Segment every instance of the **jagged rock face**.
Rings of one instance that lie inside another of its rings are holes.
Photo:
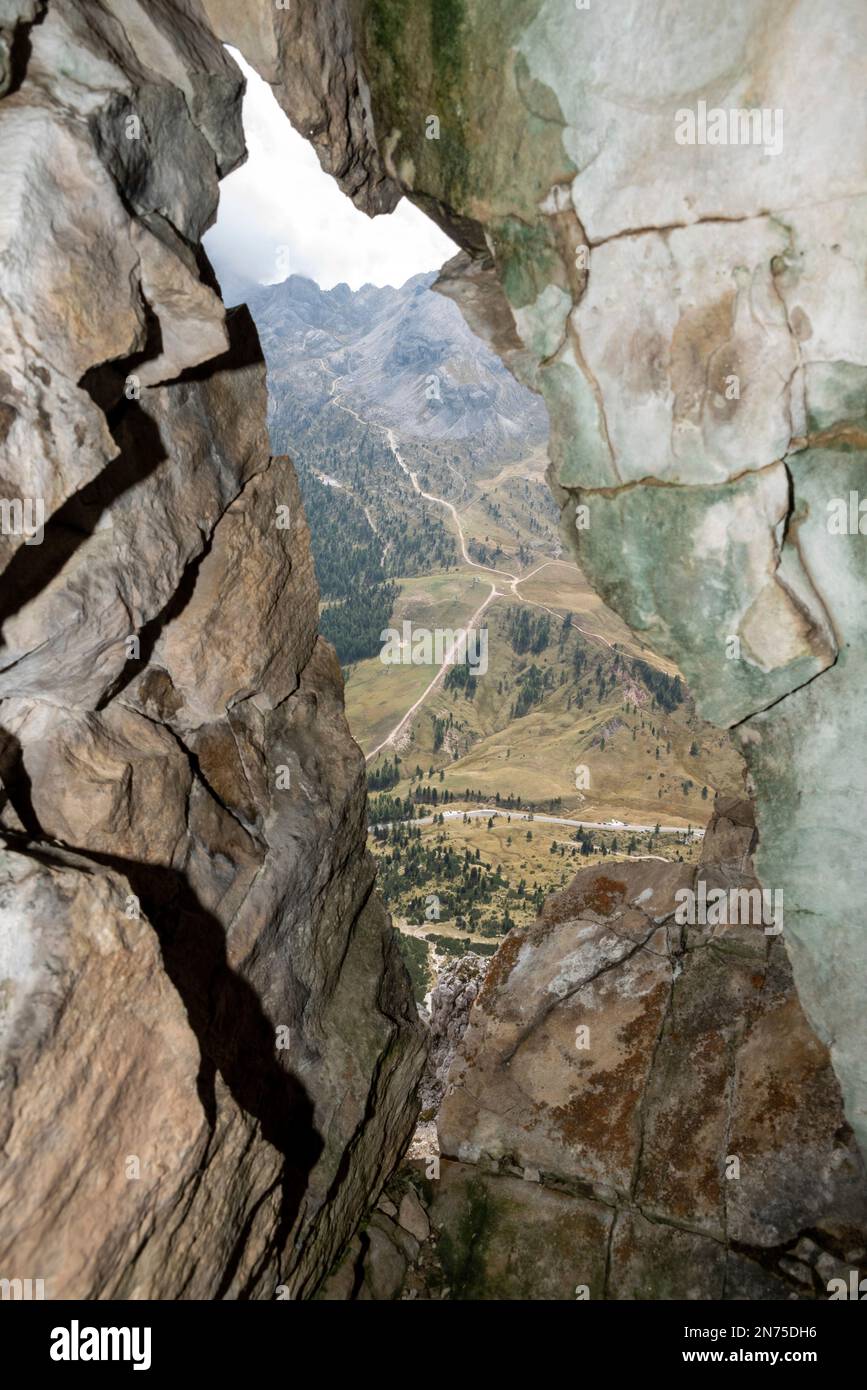
[[[757,836],[750,802],[727,801],[716,806],[698,866],[645,860],[586,869],[546,905],[535,925],[513,929],[485,973],[450,966],[432,1022],[434,1056],[443,1052],[450,1019],[456,1037],[437,1124],[443,1157],[408,1161],[397,1173],[321,1290],[330,1299],[663,1299],[806,1300],[827,1298],[829,1281],[867,1268],[867,1192],[863,1161],[845,1117],[828,1051],[811,1030],[797,998],[784,946],[774,921],[713,922],[713,893],[761,893],[751,864]],[[680,921],[686,889],[708,900],[707,920]],[[477,994],[466,1019],[459,1002],[472,988]]]
[[[311,142],[324,168],[356,203],[372,214],[389,212],[398,204],[402,191],[389,174],[374,137],[368,87],[362,68],[352,21],[354,0],[335,0],[319,5],[276,4],[271,0],[253,0],[240,6],[233,0],[202,0],[202,7],[220,39],[238,48],[253,67],[271,84],[276,97],[297,130]]]
[[[226,315],[197,242],[215,212],[219,178],[241,159],[240,76],[195,3],[156,7],[120,0],[96,7],[65,1],[5,7],[0,27],[3,320],[0,330],[0,481],[4,497],[44,503],[44,536],[4,512],[0,676],[0,820],[6,845],[0,867],[0,1021],[3,1087],[0,1115],[0,1266],[5,1277],[43,1277],[48,1297],[267,1297],[311,1294],[413,1132],[424,1047],[410,992],[365,854],[364,762],[346,727],[338,662],[317,634],[318,598],[297,483],[290,460],[269,457],[263,357],[246,310]]]
[[[471,1008],[476,999],[490,964],[490,958],[469,952],[448,963],[439,975],[431,993],[429,1026],[430,1046],[427,1064],[420,1088],[421,1111],[438,1110],[443,1097],[447,1077],[457,1049],[468,1025]]]
[[[551,483],[562,506],[564,531],[595,588],[628,623],[684,671],[703,717],[736,729],[754,780],[760,837],[756,863],[764,885],[786,892],[786,942],[801,1000],[833,1059],[852,1127],[867,1146],[867,1075],[862,1001],[867,987],[867,942],[851,872],[864,859],[865,725],[859,707],[865,679],[862,632],[867,567],[859,510],[867,440],[867,274],[867,125],[851,120],[862,104],[867,11],[855,0],[819,9],[807,1],[743,0],[711,14],[700,0],[680,5],[676,24],[663,0],[575,6],[573,0],[427,5],[418,0],[370,0],[355,13],[356,44],[369,80],[377,156],[367,136],[357,155],[375,168],[380,157],[394,180],[466,249],[448,268],[442,285],[525,381],[543,393],[551,420]]]
[[[825,1292],[794,1253],[805,1240],[834,1275],[837,1262],[865,1260],[867,1197],[862,1159],[847,1123],[827,1050],[810,1029],[796,996],[782,940],[759,925],[677,924],[678,890],[756,889],[749,857],[755,840],[749,803],[727,803],[712,822],[701,865],[630,863],[581,871],[567,890],[549,901],[536,925],[511,931],[488,971],[452,1065],[437,1124],[444,1163],[441,1186],[435,1183],[431,1213],[453,1297],[572,1297],[584,1285],[592,1298],[814,1297]]]

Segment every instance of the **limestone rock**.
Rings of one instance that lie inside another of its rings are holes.
[[[432,991],[429,1022],[430,1047],[426,1069],[420,1089],[422,1111],[437,1110],[442,1099],[447,1075],[457,1047],[466,1029],[471,1007],[477,996],[489,964],[490,959],[469,952],[449,962],[440,973]]]
[[[364,762],[347,729],[335,653],[317,636],[318,594],[292,462],[269,457],[264,362],[249,314],[225,312],[198,239],[215,214],[219,178],[241,160],[240,75],[196,3],[153,8],[131,0],[58,4],[5,6],[0,13],[1,256],[4,264],[0,388],[4,514],[0,663],[0,825],[6,845],[0,901],[0,1051],[3,1079],[0,1257],[4,1268],[32,1270],[53,1298],[269,1298],[312,1294],[396,1164],[412,1132],[425,1045],[366,850]],[[10,499],[42,503],[41,524],[23,528]],[[16,48],[14,31],[38,17]]]
[[[601,1298],[604,1292],[606,1251],[613,1215],[606,1207],[566,1193],[532,1186],[514,1177],[492,1177],[464,1164],[444,1161],[431,1209],[432,1224],[438,1235],[437,1250],[445,1272],[451,1298],[489,1300]]]
[[[279,705],[297,687],[299,674],[310,658],[318,619],[317,596],[308,532],[295,473],[289,460],[275,459],[266,472],[256,475],[223,515],[214,532],[211,546],[196,572],[190,598],[179,615],[168,620],[155,645],[152,662],[168,674],[175,699],[182,701],[173,713],[174,722],[189,728],[216,721],[228,710],[247,699],[263,710]],[[220,664],[209,659],[209,649],[222,654]]]
[[[494,957],[452,1064],[437,1121],[441,1150],[464,1165],[475,1165],[480,1191],[496,1193],[515,1170],[538,1179],[528,1191],[575,1191],[615,1219],[604,1296],[615,1298],[715,1298],[735,1296],[728,1256],[737,1255],[755,1275],[777,1257],[770,1291],[749,1296],[812,1296],[819,1291],[780,1258],[808,1232],[822,1231],[828,1250],[842,1254],[867,1228],[864,1166],[848,1126],[827,1050],[813,1033],[798,1003],[782,939],[760,921],[684,922],[682,891],[756,890],[751,858],[756,839],[749,803],[725,801],[716,810],[699,865],[633,862],[581,871],[565,891],[549,901],[536,925],[512,930]],[[478,1289],[497,1278],[493,1265],[477,1278]],[[460,1219],[450,1210],[446,1229],[451,1240]],[[468,1190],[462,1201],[468,1214],[474,1201]]]
[[[192,576],[189,567],[203,555],[216,523],[247,481],[268,465],[268,443],[264,424],[265,384],[254,331],[245,310],[235,311],[229,326],[233,346],[198,380],[150,388],[138,399],[117,398],[122,379],[113,368],[100,381],[112,405],[113,427],[120,451],[101,473],[47,518],[44,544],[20,547],[4,573],[3,645],[0,649],[0,696],[37,695],[45,690],[67,703],[92,709],[136,673],[135,638],[146,656],[172,601],[182,603]]]
[[[423,1242],[429,1240],[430,1230],[425,1211],[412,1186],[407,1186],[404,1175],[393,1180],[388,1189],[400,1203],[401,1216],[398,1221],[398,1207],[388,1198],[381,1198],[318,1291],[316,1298],[328,1301],[388,1301],[415,1295],[410,1291],[417,1278],[414,1272]],[[414,1232],[407,1225],[407,1219],[413,1223]]]
[[[150,921],[130,902],[131,888],[123,878],[84,859],[45,847],[40,857],[5,851],[0,894],[3,992],[2,1033],[4,1056],[0,1132],[6,1159],[3,1166],[3,1195],[15,1209],[3,1220],[0,1253],[4,1268],[29,1271],[45,1280],[46,1297],[145,1293],[154,1286],[155,1272],[147,1268],[162,1245],[162,1259],[190,1204],[189,1173],[205,1161],[211,1134],[196,1086],[202,1058],[183,1003],[163,968],[158,937]],[[273,1152],[255,1176],[254,1189],[223,1174],[223,1211],[229,1221],[251,1214],[279,1172],[279,1156]],[[242,1125],[236,1139],[235,1162],[253,1137],[251,1120],[238,1112],[227,1095],[226,1128]],[[195,1270],[185,1266],[197,1244],[187,1236],[185,1252],[176,1252],[173,1276],[180,1290]]]
[[[0,7],[0,96],[4,96],[18,76],[14,59],[15,43],[23,36],[40,11],[40,0],[4,0]]]
[[[380,1225],[372,1223],[367,1232],[366,1282],[359,1295],[362,1300],[387,1301],[394,1299],[401,1289],[406,1272],[406,1262],[401,1252]]]
[[[430,1232],[430,1225],[426,1214],[414,1191],[408,1189],[402,1197],[398,1214],[399,1224],[413,1235],[420,1243],[428,1239]]]
[[[242,7],[228,0],[201,0],[210,23],[220,39],[239,48],[249,63],[272,85],[276,97],[297,130],[310,140],[325,170],[334,175],[344,192],[369,214],[391,212],[402,194],[387,170],[387,164],[377,142],[371,117],[368,86],[360,59],[349,0],[333,0],[329,5],[279,7],[262,1]]]
[[[867,41],[867,12],[858,0],[840,0],[834,7],[742,0],[710,15],[701,0],[682,0],[675,25],[665,0],[577,7],[569,0],[463,6],[459,25],[442,27],[423,1],[359,7],[353,22],[369,83],[373,129],[396,184],[444,225],[464,252],[445,269],[442,287],[549,407],[551,485],[562,509],[564,539],[605,601],[684,673],[702,716],[738,730],[755,783],[760,839],[756,862],[763,884],[787,893],[788,940],[798,993],[812,1025],[831,1053],[850,1121],[867,1153],[867,1084],[863,1004],[867,981],[867,953],[852,874],[865,857],[865,724],[861,708],[865,576],[859,519],[867,432],[867,274],[867,126],[851,120],[862,99],[859,58]],[[429,113],[440,118],[440,139],[425,138]]]
[[[655,898],[644,880],[645,864],[618,866],[617,877],[585,872],[571,886],[577,896],[562,895],[536,927],[513,929],[494,958],[449,1075],[437,1124],[442,1152],[466,1162],[510,1160],[522,1166],[596,1184],[601,1192],[628,1190],[641,1145],[641,1101],[671,992],[673,967],[666,944],[665,907],[676,889],[691,882],[691,870],[681,866],[658,866]],[[633,1040],[624,1056],[623,1035]]]

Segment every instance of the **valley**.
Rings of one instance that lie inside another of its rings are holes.
[[[321,590],[320,630],[335,644],[345,675],[347,716],[368,765],[370,846],[379,863],[379,887],[399,929],[417,989],[430,984],[432,961],[468,949],[491,951],[510,926],[531,921],[547,895],[565,884],[578,868],[612,858],[695,859],[716,793],[739,794],[743,767],[726,735],[700,722],[680,673],[639,641],[591,589],[562,544],[558,515],[546,483],[546,420],[538,398],[521,388],[470,332],[454,305],[431,291],[432,276],[418,276],[401,289],[321,290],[296,276],[251,298],[269,368],[269,417],[273,446],[292,455],[298,471]],[[415,660],[415,639],[464,629],[485,638],[485,667],[441,661]],[[385,631],[404,633],[402,660],[386,660]]]

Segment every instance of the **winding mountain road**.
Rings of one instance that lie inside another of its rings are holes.
[[[519,592],[517,586],[533,577],[543,569],[551,565],[561,565],[580,573],[576,565],[558,558],[548,558],[529,573],[518,575],[476,562],[469,555],[459,515],[453,504],[447,500],[422,490],[418,482],[417,472],[409,468],[401,456],[396,444],[393,431],[389,427],[385,431],[389,446],[398,464],[409,478],[416,492],[423,498],[443,506],[451,513],[458,535],[463,559],[468,566],[509,579],[511,594],[520,601],[540,608],[562,621],[562,615],[543,604],[527,598]],[[573,621],[573,626],[584,635],[613,649],[613,644],[599,634],[587,631]],[[502,598],[509,596],[501,593]]]
[[[392,453],[400,468],[409,479],[416,494],[426,500],[443,507],[450,513],[457,533],[463,562],[468,566],[510,581],[508,591],[504,592],[493,583],[488,597],[467,622],[466,631],[472,629],[491,602],[500,597],[513,597],[520,602],[540,608],[551,616],[563,621],[562,615],[543,604],[527,598],[519,592],[518,586],[550,565],[561,565],[579,572],[575,564],[556,558],[548,558],[527,574],[517,575],[473,560],[469,554],[459,515],[453,503],[444,498],[424,491],[419,484],[417,472],[409,467],[401,455],[392,429],[364,419],[350,406],[343,403],[335,392],[338,379],[323,358],[319,358],[320,365],[332,376],[329,388],[330,402],[351,415],[362,425],[382,430]],[[440,683],[450,663],[452,648],[450,648],[441,667],[423,693],[388,734],[366,757],[366,762],[372,761],[384,748],[391,746],[432,692]],[[584,636],[613,650],[613,644],[601,635],[585,629],[573,620],[573,627]],[[365,514],[375,534],[376,529],[365,507]]]
[[[432,692],[443,679],[452,661],[456,644],[451,642],[444,655],[444,659],[436,674],[419,698],[404,715],[400,721],[377,747],[366,755],[365,761],[369,761],[387,746],[390,746]],[[471,617],[466,625],[467,632],[475,626],[481,615],[492,601],[501,595],[493,584],[489,595]]]

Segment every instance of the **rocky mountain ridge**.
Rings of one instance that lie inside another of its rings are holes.
[[[366,285],[354,293],[345,283],[325,292],[305,277],[291,276],[280,284],[257,288],[246,299],[256,321],[269,371],[269,421],[273,439],[303,448],[297,422],[300,415],[337,407],[367,423],[395,431],[400,439],[456,444],[471,450],[478,459],[514,457],[545,440],[548,426],[544,408],[538,397],[519,384],[485,342],[475,336],[454,304],[431,292],[436,273],[416,275],[399,288]]]

